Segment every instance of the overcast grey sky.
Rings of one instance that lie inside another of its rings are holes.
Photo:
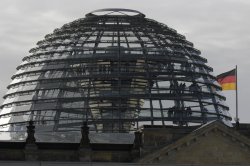
[[[147,18],[151,18],[166,24],[180,33],[186,36],[187,40],[193,42],[195,48],[201,50],[202,56],[208,59],[208,65],[214,68],[214,76],[232,69],[238,64],[239,108],[241,122],[250,122],[250,111],[248,103],[250,102],[250,76],[250,55],[249,51],[250,43],[250,0],[39,0],[0,0],[0,91],[0,103],[3,102],[2,96],[7,92],[6,86],[11,82],[11,77],[15,72],[23,57],[28,55],[28,50],[34,47],[37,41],[43,39],[45,35],[60,27],[64,24],[83,17],[89,12],[96,9],[105,8],[128,8],[138,10],[145,14]],[[235,91],[225,91],[224,94],[227,98],[227,103],[230,108],[230,112],[233,117],[235,116]]]

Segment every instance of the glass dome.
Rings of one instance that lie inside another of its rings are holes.
[[[30,54],[23,58],[23,62],[17,67],[17,71],[13,76],[6,95],[4,96],[5,100],[1,107],[0,124],[2,131],[25,131],[27,121],[33,120],[36,125],[36,131],[79,131],[83,122],[87,122],[93,132],[115,132],[124,133],[135,130],[143,124],[162,125],[174,124],[179,126],[197,124],[203,124],[213,120],[222,120],[225,124],[230,125],[231,118],[228,112],[229,108],[224,104],[225,98],[221,93],[221,88],[216,79],[211,73],[213,69],[206,64],[207,60],[200,56],[200,51],[194,48],[192,43],[186,40],[184,36],[166,25],[145,17],[141,12],[128,9],[102,9],[89,13],[85,17],[66,24],[52,33],[45,36],[45,38],[37,43],[37,47],[31,49]]]

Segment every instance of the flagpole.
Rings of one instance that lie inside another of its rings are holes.
[[[235,75],[236,77],[236,126],[239,127],[239,123],[238,110],[238,80],[237,76],[238,78],[237,73],[237,64],[235,69],[236,69]]]

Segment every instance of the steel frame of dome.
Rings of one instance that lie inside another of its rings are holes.
[[[228,112],[229,108],[224,103],[225,97],[220,94],[221,88],[212,74],[212,68],[206,65],[207,60],[200,56],[200,51],[194,48],[192,43],[186,40],[184,36],[179,34],[173,29],[163,24],[147,18],[138,11],[126,9],[102,9],[90,13],[84,18],[65,24],[61,29],[55,29],[53,33],[46,35],[44,40],[38,42],[37,47],[30,50],[30,54],[24,58],[22,64],[17,67],[17,73],[13,76],[6,95],[4,96],[5,100],[1,108],[0,119],[1,130],[18,131],[26,130],[25,126],[27,121],[31,120],[35,121],[37,130],[52,131],[70,131],[79,130],[83,121],[87,122],[91,130],[99,132],[129,132],[136,129],[142,124],[156,124],[165,125],[171,123],[178,125],[187,125],[193,123],[203,124],[209,121],[219,119],[230,126],[231,117]],[[107,12],[98,16],[98,12]]]

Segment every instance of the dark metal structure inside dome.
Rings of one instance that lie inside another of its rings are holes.
[[[84,18],[66,24],[52,33],[45,36],[45,39],[38,42],[37,47],[30,50],[30,55],[26,56],[13,77],[1,108],[0,119],[1,130],[16,131],[26,130],[26,122],[31,120],[35,122],[37,131],[79,131],[83,122],[87,122],[93,132],[129,132],[135,130],[143,124],[165,125],[169,124],[180,125],[203,124],[213,120],[220,120],[229,125],[231,118],[228,112],[229,108],[224,103],[225,97],[221,95],[221,88],[212,74],[212,68],[206,65],[207,60],[200,56],[200,51],[194,48],[192,43],[186,40],[185,37],[166,25],[145,17],[145,15],[135,10],[123,9],[102,9],[90,13]]]

